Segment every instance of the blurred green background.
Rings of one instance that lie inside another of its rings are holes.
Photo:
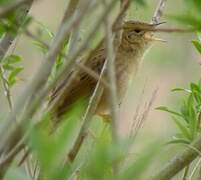
[[[196,39],[195,34],[175,33],[163,33],[154,35],[168,41],[165,43],[155,42],[150,50],[146,54],[140,70],[132,82],[127,94],[121,107],[120,112],[119,132],[122,137],[128,137],[136,108],[139,104],[143,110],[145,103],[149,101],[154,90],[154,89],[158,88],[157,97],[145,123],[137,136],[134,148],[136,153],[149,142],[153,141],[153,139],[161,139],[164,143],[169,140],[176,130],[169,114],[155,110],[155,107],[165,105],[175,108],[178,106],[182,98],[179,93],[169,92],[176,87],[187,87],[190,81],[198,81],[200,78],[200,66],[201,58],[196,50],[191,44],[191,40]],[[38,53],[38,50],[30,39],[20,34],[10,51],[11,52],[23,56],[25,69],[20,75],[20,80],[12,90],[12,96],[14,100],[25,86],[36,71],[42,61],[44,56],[42,53]],[[54,1],[56,0],[42,0],[35,3],[30,13],[36,20],[44,25],[54,33],[56,32],[62,18],[62,15],[67,5],[68,1],[64,0]],[[148,0],[145,6],[140,6],[133,3],[128,12],[127,19],[135,20],[150,21],[157,4],[158,0]],[[167,1],[165,9],[165,13],[161,21],[167,22],[162,27],[176,27],[179,25],[174,21],[168,18],[168,14],[177,14],[182,13],[185,8],[184,5],[183,0],[179,0],[175,1]],[[89,17],[83,24],[80,32],[81,39],[83,38],[90,27],[95,21],[96,15]],[[167,146],[161,154],[166,153],[166,157],[158,157],[161,159],[160,163],[170,158],[178,148],[178,144],[173,146]],[[8,104],[2,92],[0,94],[1,110],[1,114],[8,111]],[[37,32],[38,24],[34,23],[30,28],[33,32]],[[145,93],[142,95],[143,88]],[[117,14],[115,10],[113,14]],[[1,86],[0,91],[3,89]]]

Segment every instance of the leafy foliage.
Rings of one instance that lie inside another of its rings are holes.
[[[172,118],[179,130],[179,131],[175,136],[172,142],[171,140],[170,143],[189,143],[197,137],[197,136],[201,131],[200,132],[201,126],[200,122],[201,114],[201,82],[198,83],[191,83],[190,86],[189,90],[180,88],[178,89],[173,89],[174,93],[176,91],[182,91],[186,93],[187,91],[187,96],[183,102],[181,107],[180,107],[179,111],[174,111],[169,109],[169,108],[163,106],[156,108],[159,110],[165,111],[171,114],[172,114]]]
[[[197,33],[198,39],[199,40],[193,40],[192,42],[193,44],[200,54],[201,54],[201,32],[199,32]]]
[[[4,58],[1,65],[4,71],[4,75],[6,75],[6,78],[9,89],[10,88],[14,85],[15,85],[17,81],[19,78],[18,79],[18,75],[23,69],[23,67],[21,65],[22,58],[20,56],[16,55],[12,54],[14,55],[6,56],[8,57]]]

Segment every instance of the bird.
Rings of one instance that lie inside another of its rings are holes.
[[[153,32],[149,30],[155,29],[157,25],[162,23],[154,24],[137,21],[130,20],[124,22],[121,28],[122,32],[121,39],[116,51],[114,64],[115,66],[116,83],[117,89],[117,94],[118,104],[120,105],[123,99],[124,98],[130,82],[135,76],[143,60],[144,54],[149,48],[153,41],[159,41],[161,40],[153,37]],[[73,73],[71,72],[52,92],[50,96],[50,105],[62,91],[62,95],[58,102],[53,107],[51,111],[58,120],[62,116],[80,99],[84,99],[85,102],[88,103],[98,81],[84,71],[80,70],[69,86],[65,90],[65,84],[70,77]],[[103,42],[98,49],[96,49],[85,64],[85,66],[89,68],[93,71],[99,76],[106,60],[106,46],[104,42]],[[108,120],[110,116],[110,111],[108,99],[108,92],[105,88],[102,95],[96,110],[95,114]],[[106,78],[107,81],[107,75]]]

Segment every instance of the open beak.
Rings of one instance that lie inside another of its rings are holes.
[[[153,41],[164,42],[168,42],[165,40],[160,38],[152,37],[151,38],[147,39],[149,38],[145,38],[148,40]]]
[[[159,38],[153,36],[153,33],[145,33],[145,39],[149,41],[155,41],[164,42],[168,42],[166,40]]]

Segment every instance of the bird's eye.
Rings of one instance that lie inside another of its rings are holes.
[[[136,33],[140,33],[142,31],[140,29],[136,29],[134,30]]]

